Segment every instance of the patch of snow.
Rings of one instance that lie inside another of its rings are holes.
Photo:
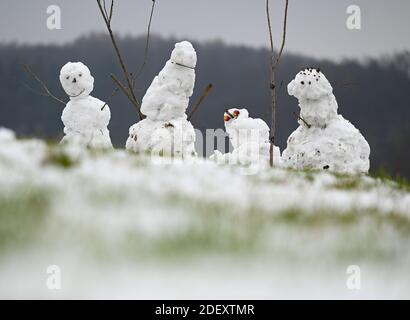
[[[301,298],[409,298],[410,286],[404,281],[410,260],[407,248],[410,240],[403,227],[410,222],[410,194],[390,184],[365,176],[345,177],[356,180],[358,186],[351,189],[335,187],[342,179],[327,172],[308,173],[269,167],[253,175],[244,175],[239,167],[218,165],[211,161],[198,158],[166,162],[164,157],[153,158],[129,153],[123,150],[111,150],[98,154],[77,148],[57,147],[76,162],[72,167],[64,168],[48,160],[53,149],[40,140],[17,140],[11,131],[0,129],[0,193],[2,197],[13,195],[18,198],[23,190],[38,188],[47,192],[51,201],[41,233],[28,244],[3,250],[0,265],[0,298]],[[362,267],[363,289],[356,292],[346,289],[346,269],[351,263]],[[62,270],[63,289],[59,291],[46,290],[46,266],[58,264]],[[249,241],[258,243],[255,249],[237,254],[238,247],[248,245]],[[331,222],[342,217],[356,219],[350,224]],[[231,237],[236,238],[235,246],[229,247]],[[399,228],[388,222],[398,219]],[[203,245],[195,245],[195,241],[204,241]]]

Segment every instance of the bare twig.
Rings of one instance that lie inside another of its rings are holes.
[[[148,60],[149,43],[150,39],[150,33],[152,21],[153,16],[155,7],[156,0],[152,0],[152,3],[150,16],[148,24],[147,31],[146,42],[144,52],[144,59],[142,64],[138,70],[134,75],[130,74],[132,78],[132,82],[133,90],[135,87],[136,79],[139,77],[143,70]],[[116,87],[112,92],[108,98],[107,97],[106,102],[102,108],[102,111],[105,107],[111,100],[120,90],[118,86],[116,86]],[[113,3],[115,2],[111,1],[111,6],[109,22],[111,22],[113,9]]]
[[[115,88],[110,95],[105,101],[105,103],[101,108],[101,110],[105,110],[103,109],[110,103],[112,99],[119,90],[119,89],[120,88],[116,87]]]
[[[271,66],[273,65],[274,55],[274,50],[273,37],[272,32],[270,15],[269,8],[269,0],[266,0],[266,12],[268,25],[269,35],[270,44],[271,54],[271,63],[270,61]]]
[[[34,73],[29,65],[25,64],[23,64],[23,66],[24,70],[36,80],[41,86],[43,90],[43,92],[39,92],[37,91],[25,84],[30,90],[42,96],[45,96],[51,98],[60,103],[64,105],[67,103],[57,97],[53,94],[51,92],[48,88],[46,84]]]
[[[126,96],[137,109],[141,120],[144,118],[140,110],[140,106],[139,102],[134,93],[133,89],[131,76],[127,69],[123,58],[117,43],[113,32],[111,26],[111,19],[113,14],[114,0],[111,0],[111,9],[109,14],[101,3],[101,0],[97,0],[97,3],[109,34],[112,43],[118,59],[119,63],[125,79],[127,83],[127,88],[122,85],[121,89],[125,88],[127,93]]]
[[[133,86],[135,86],[135,80],[139,77],[143,70],[148,60],[149,45],[150,37],[151,26],[155,7],[156,1],[157,0],[152,0],[152,4],[151,9],[149,20],[147,28],[146,40],[144,52],[144,59],[142,64],[132,77],[133,79]]]
[[[297,112],[293,112],[293,114],[297,120],[301,120],[308,128],[311,128],[311,125],[306,122]]]
[[[126,87],[119,81],[115,75],[111,74],[110,76],[113,81],[119,90],[122,91],[125,96],[130,100],[132,99],[132,97],[130,93]]]
[[[214,86],[210,83],[205,89],[200,97],[189,114],[187,118],[188,120],[189,121],[197,110],[203,101],[207,96],[212,89],[213,87]]]
[[[108,19],[108,23],[109,22],[111,23],[113,11],[114,1],[111,1],[110,9],[109,14],[106,7],[106,2],[107,1],[103,0],[103,6],[105,14],[105,15]]]
[[[270,143],[271,141],[270,150],[270,165],[273,166],[273,149],[275,141],[276,133],[276,109],[277,105],[276,94],[276,90],[275,73],[276,69],[279,64],[285,46],[286,40],[287,20],[288,12],[288,8],[289,0],[285,0],[285,7],[283,27],[282,41],[278,55],[275,57],[273,38],[271,24],[269,5],[269,0],[266,0],[266,10],[267,22],[269,31],[270,53],[270,61],[271,77],[270,81],[271,97],[271,110],[272,108],[271,117],[271,128]]]
[[[283,25],[282,42],[280,50],[276,60],[275,67],[277,66],[282,56],[286,41],[287,29],[288,10],[289,0],[286,0],[285,7],[284,20]]]
[[[103,6],[104,12],[106,17],[109,17],[110,16],[107,11],[106,5],[106,1],[105,0],[101,0],[103,1]],[[113,4],[113,1],[111,1],[111,4]]]
[[[110,23],[111,23],[113,12],[114,1],[111,1],[111,5],[110,10],[109,19],[108,19]]]
[[[37,90],[33,88],[23,81],[20,81],[21,84],[25,86],[28,90],[37,95],[41,96],[48,97],[48,94],[45,93]]]

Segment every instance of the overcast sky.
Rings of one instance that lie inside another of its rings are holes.
[[[294,53],[299,53],[322,58],[339,59],[345,57],[362,58],[368,56],[376,56],[410,48],[410,0],[290,0],[287,50]],[[268,46],[268,38],[265,11],[265,0],[157,0],[157,9],[155,13],[152,30],[158,35],[199,40],[221,39],[230,44],[241,44],[255,47]],[[63,43],[73,40],[81,35],[97,31],[105,31],[95,0],[0,0],[0,41],[8,43],[14,41],[20,43]],[[145,32],[151,0],[117,0],[113,23],[114,30],[123,34],[139,35]],[[350,4],[360,5],[362,16],[362,30],[350,31],[346,26],[347,15],[346,10]],[[61,7],[62,19],[62,30],[48,30],[46,24],[47,15],[46,8],[54,3]],[[274,29],[281,29],[284,0],[271,0],[271,10]],[[280,33],[275,31],[275,37],[279,43]]]

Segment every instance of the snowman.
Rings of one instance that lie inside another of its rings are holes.
[[[224,120],[226,131],[228,134],[233,149],[232,153],[222,154],[220,151],[216,150],[210,158],[218,163],[225,163],[247,165],[254,165],[259,164],[265,166],[269,166],[270,155],[269,126],[261,119],[249,117],[249,113],[247,109],[239,109],[233,108],[225,111],[224,116]],[[273,160],[275,165],[279,165],[281,160],[279,148],[274,146],[273,151]]]
[[[195,81],[195,70],[197,59],[196,53],[191,43],[187,41],[176,43],[170,58],[157,76],[155,77],[142,100],[141,112],[147,117],[129,128],[129,137],[126,143],[126,149],[135,152],[147,152],[154,153],[158,155],[166,155],[183,157],[187,157],[196,155],[195,148],[195,132],[193,126],[187,119],[186,110],[189,103],[189,99],[192,95]]]
[[[63,111],[61,118],[64,124],[64,136],[61,143],[77,144],[83,146],[93,148],[112,148],[108,127],[111,115],[109,106],[99,99],[90,96],[94,85],[94,80],[87,66],[80,62],[69,62],[62,67],[60,74],[60,83],[70,99]]]
[[[337,113],[338,105],[331,85],[322,72],[311,67],[298,73],[288,86],[288,93],[299,100],[300,114],[299,127],[288,137],[287,146],[282,155],[283,163],[288,167],[298,169],[328,170],[340,173],[352,174],[359,173],[367,173],[369,169],[370,146],[359,131],[352,124]]]

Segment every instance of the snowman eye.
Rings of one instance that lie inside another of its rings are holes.
[[[80,72],[79,77],[82,77],[82,74]]]
[[[67,76],[66,79],[68,80],[70,77],[71,76]]]

